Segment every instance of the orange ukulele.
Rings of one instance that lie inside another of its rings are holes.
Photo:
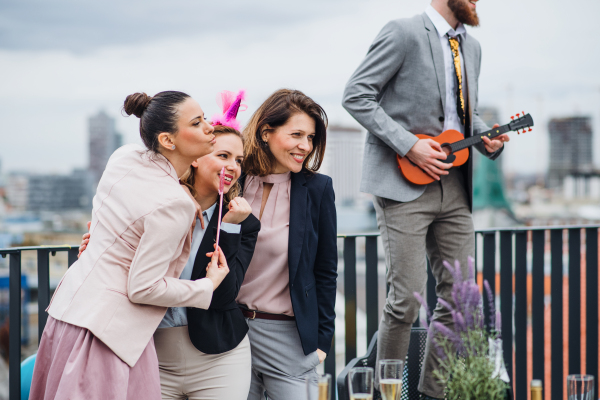
[[[517,118],[513,117],[513,121],[503,126],[489,130],[465,139],[461,133],[455,130],[449,130],[442,132],[439,136],[433,137],[422,134],[414,135],[421,139],[431,139],[439,143],[447,155],[446,160],[440,160],[445,163],[452,163],[454,167],[463,165],[468,160],[469,154],[469,147],[482,142],[482,136],[486,136],[491,139],[507,132],[523,130],[524,134],[529,127],[529,132],[534,124],[531,115],[523,113],[522,118],[517,113]],[[412,183],[419,185],[423,185],[431,183],[435,180],[406,157],[397,156],[398,166],[405,178]]]

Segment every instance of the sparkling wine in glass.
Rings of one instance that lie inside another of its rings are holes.
[[[348,377],[349,381],[350,400],[372,400],[373,396],[373,369],[369,367],[358,367],[350,370]]]
[[[318,400],[331,400],[331,375],[329,374],[323,374],[325,375],[321,375],[318,379]]]
[[[378,364],[379,381],[381,394],[383,400],[400,400],[401,396],[402,382],[402,378],[404,362],[401,360],[393,360],[389,359],[387,360],[380,360]]]

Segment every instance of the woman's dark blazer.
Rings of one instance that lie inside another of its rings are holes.
[[[219,242],[220,246],[226,257],[230,271],[213,294],[210,306],[207,310],[196,308],[187,308],[188,330],[191,341],[196,348],[205,354],[220,354],[233,349],[242,341],[248,330],[243,314],[235,301],[253,255],[258,233],[260,229],[260,222],[251,213],[241,224],[241,232],[237,234],[231,234],[221,230]],[[216,240],[218,211],[215,210],[197,252],[192,273],[191,279],[196,280],[206,277],[206,268],[210,260],[205,254],[213,251],[213,246]]]
[[[298,173],[291,173],[290,214],[288,257],[290,292],[292,305],[300,338],[305,356],[319,349],[326,353],[330,351],[334,332],[337,266],[338,259],[337,248],[337,227],[335,201],[331,177],[304,170]],[[245,176],[239,179],[243,188]]]

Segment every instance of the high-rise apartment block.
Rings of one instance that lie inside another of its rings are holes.
[[[562,186],[564,178],[568,175],[584,173],[590,173],[593,169],[593,140],[591,120],[589,117],[572,117],[568,118],[560,118],[552,119],[549,123],[550,151],[548,178],[548,187],[553,188],[557,188]]]
[[[97,115],[92,116],[88,119],[89,129],[89,170],[91,171],[96,185],[100,179],[110,157],[115,150],[122,146],[122,135],[116,131],[114,118],[107,115],[104,111],[100,111]]]
[[[326,174],[332,177],[336,199],[336,203],[339,205],[351,206],[356,204],[360,197],[360,185],[365,133],[360,128],[331,125],[328,129],[327,134],[327,145],[323,165],[321,171]]]

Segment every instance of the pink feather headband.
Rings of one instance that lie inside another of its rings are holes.
[[[247,109],[247,105],[241,103],[245,98],[245,90],[240,90],[237,95],[232,92],[224,90],[217,95],[217,103],[222,110],[222,114],[215,114],[212,118],[212,125],[221,125],[230,127],[240,131],[240,124],[236,118],[239,111],[243,111]]]

